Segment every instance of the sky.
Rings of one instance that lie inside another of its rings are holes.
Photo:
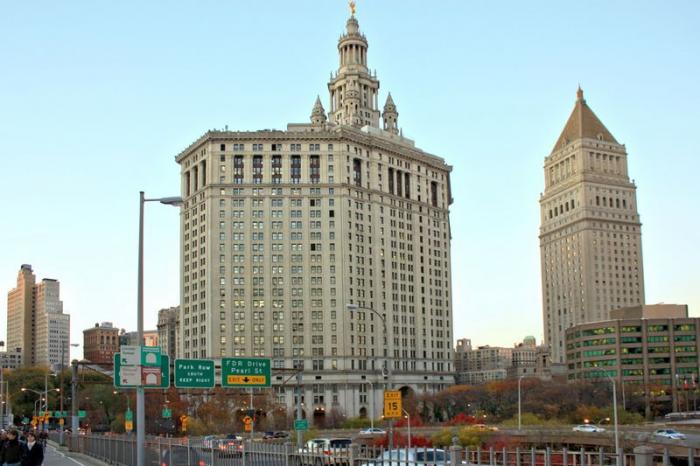
[[[391,90],[405,136],[414,139],[418,147],[444,158],[453,167],[452,244],[454,336],[470,338],[475,344],[510,345],[527,335],[542,336],[539,246],[539,196],[545,187],[542,167],[573,107],[579,83],[590,106],[628,152],[630,176],[638,186],[647,303],[684,303],[695,317],[700,315],[699,244],[700,104],[700,2],[692,1],[487,2],[483,1],[357,0],[357,19],[369,42],[368,61],[381,80],[380,103]],[[82,330],[104,320],[126,329],[136,328],[136,283],[139,190],[151,197],[179,195],[179,168],[173,157],[209,129],[285,129],[288,122],[307,122],[317,94],[328,110],[327,80],[338,64],[336,44],[350,12],[344,0],[154,2],[76,2],[5,2],[0,9],[0,207],[0,337],[5,335],[6,292],[15,286],[20,264],[31,263],[38,278],[60,279],[65,312],[71,313],[71,339],[82,344]],[[146,328],[155,328],[158,309],[179,304],[178,213],[174,208],[153,203],[146,206],[145,287]]]

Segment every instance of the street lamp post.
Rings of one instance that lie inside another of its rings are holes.
[[[599,426],[604,422],[610,422],[611,419],[608,417],[606,417],[601,419],[595,424],[598,426]]]
[[[609,377],[612,385],[613,399],[613,408],[614,428],[615,444],[616,466],[620,466],[621,462],[620,453],[619,434],[618,427],[617,399],[616,386],[616,381],[611,377]]]
[[[143,272],[144,266],[144,206],[146,202],[159,202],[166,205],[178,206],[182,204],[182,198],[178,196],[150,199],[146,199],[144,191],[140,191],[139,228],[137,290],[137,319],[138,341],[139,346],[144,345],[144,308],[143,310],[144,282]],[[137,466],[145,466],[145,393],[143,385],[139,385],[136,389],[136,407],[137,455]]]
[[[408,434],[408,441],[407,446],[410,451],[411,445],[411,431],[410,414],[404,409],[402,409],[403,412],[407,420]]]
[[[60,403],[59,410],[62,417],[61,418],[63,419],[64,404],[63,375],[65,368],[65,356],[64,352],[65,348],[65,345],[62,345],[61,352],[61,361],[59,377],[60,395]],[[59,425],[59,445],[64,445],[64,429],[63,425]],[[77,347],[80,345],[77,343],[69,343],[69,347]]]
[[[388,346],[387,329],[385,316],[374,309],[361,307],[356,304],[350,303],[345,305],[348,310],[360,310],[369,311],[378,316],[382,323],[383,339],[382,351],[383,357],[383,361],[382,374],[386,381],[386,389],[390,390],[393,388],[391,374],[392,373],[388,359]],[[393,428],[394,422],[392,417],[389,422],[389,449],[393,448],[394,433]]]
[[[522,417],[521,404],[521,383],[524,376],[520,376],[518,379],[518,385],[517,383],[518,393],[518,431],[520,431],[522,426],[522,422],[521,415]]]
[[[375,404],[374,384],[370,381],[366,381],[366,383],[370,385],[371,395],[371,403],[370,420],[371,428],[372,430],[374,428]]]
[[[5,398],[7,395],[4,391],[4,367],[0,364],[0,428],[5,429]],[[4,341],[0,341],[0,351],[4,348],[5,344]]]

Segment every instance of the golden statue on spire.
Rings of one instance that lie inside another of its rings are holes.
[[[349,0],[349,5],[352,17],[353,15],[354,17],[356,10],[356,4],[354,0]]]

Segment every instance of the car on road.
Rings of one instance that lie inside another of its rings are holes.
[[[190,449],[183,446],[174,446],[171,448],[162,449],[160,453],[160,461],[159,466],[211,466],[210,456],[194,448]],[[154,454],[158,455],[157,450]]]
[[[218,437],[214,435],[208,435],[204,437],[203,436],[202,443],[203,448],[209,449],[213,449],[218,439]]]
[[[265,440],[280,439],[285,439],[289,438],[289,434],[288,432],[280,431],[269,431],[264,433],[262,438]]]
[[[353,440],[349,438],[317,438],[308,441],[303,448],[298,451],[298,455],[292,463],[297,466],[349,466],[350,448]]]
[[[580,425],[574,426],[572,430],[576,432],[598,433],[605,432],[605,429],[602,427],[590,424],[584,424]]]
[[[498,431],[498,428],[494,426],[488,426],[484,424],[475,424],[470,427],[475,430],[487,432],[488,431]]]
[[[407,465],[414,466],[449,466],[451,463],[449,453],[442,449],[424,448],[404,448],[384,451],[381,455],[374,459],[360,465],[363,466],[403,466]]]
[[[386,434],[386,431],[380,428],[372,427],[360,431],[360,434],[365,435],[369,435]]]
[[[242,457],[244,448],[242,440],[227,439],[214,440],[214,448],[217,453],[217,457],[221,458]]]
[[[654,432],[652,436],[663,438],[675,440],[686,440],[686,435],[675,430],[675,429],[666,428],[664,429],[659,429]]]

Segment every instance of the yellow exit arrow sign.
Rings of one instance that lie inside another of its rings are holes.
[[[264,385],[267,381],[266,376],[240,375],[227,375],[227,384],[246,385]]]

